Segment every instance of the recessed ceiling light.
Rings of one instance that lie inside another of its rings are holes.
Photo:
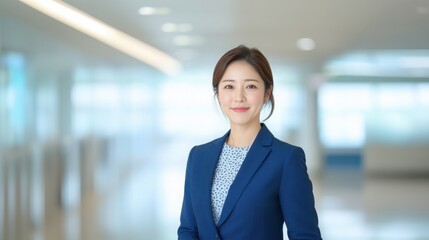
[[[202,44],[204,41],[204,39],[200,36],[179,35],[178,35],[173,40],[175,45],[180,46],[198,45]]]
[[[301,50],[306,51],[310,51],[314,49],[315,47],[315,43],[313,39],[309,38],[302,38],[297,41],[297,47]]]
[[[98,40],[120,51],[145,63],[156,68],[165,73],[171,75],[177,74],[181,70],[181,65],[176,59],[146,43],[127,34],[101,21],[62,1],[50,0],[20,0],[20,1],[37,10],[73,28]]]
[[[166,23],[162,25],[161,29],[165,32],[177,32],[184,33],[192,31],[193,28],[191,24],[182,24],[170,23]]]
[[[163,8],[147,7],[143,7],[139,9],[139,14],[144,15],[167,15],[171,13],[171,10],[168,8]]]

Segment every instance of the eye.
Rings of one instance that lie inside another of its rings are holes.
[[[233,89],[233,86],[228,84],[226,86],[225,84],[223,88],[226,89]]]
[[[247,85],[246,88],[251,89],[257,89],[257,86],[252,84],[251,85]]]

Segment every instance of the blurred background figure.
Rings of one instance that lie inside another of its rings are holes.
[[[313,183],[322,236],[327,240],[348,239],[399,239],[416,240],[429,239],[429,23],[429,3],[424,1],[379,0],[347,1],[333,0],[317,2],[289,1],[167,1],[1,0],[0,5],[0,240],[149,239],[162,240],[175,239],[179,220],[187,155],[192,146],[226,133],[229,124],[217,107],[211,86],[212,68],[223,52],[240,44],[260,48],[271,62],[275,80],[276,112],[266,123],[275,135],[285,141],[302,146],[307,154],[307,163]]]

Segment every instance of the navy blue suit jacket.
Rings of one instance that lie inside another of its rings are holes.
[[[318,218],[315,208],[311,182],[307,173],[304,153],[302,149],[276,139],[263,123],[262,127],[250,149],[236,177],[229,190],[218,224],[214,223],[211,204],[211,193],[212,181],[219,157],[229,132],[222,137],[206,144],[194,147],[190,152],[186,172],[184,197],[178,233],[179,240],[199,239],[204,240],[214,239],[233,240],[276,240],[283,239],[283,222],[287,225],[289,239],[321,239],[318,223]]]

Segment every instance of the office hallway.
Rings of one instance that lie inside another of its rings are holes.
[[[429,1],[373,0],[347,1],[240,1],[218,0],[214,1],[14,0],[0,0],[0,240],[176,240],[183,194],[186,159],[191,148],[223,135],[231,126],[219,100],[219,88],[213,82],[213,73],[217,62],[227,51],[240,45],[259,49],[269,62],[270,74],[259,74],[275,100],[274,114],[265,122],[276,138],[304,148],[312,181],[323,239],[328,240],[429,240]],[[264,103],[259,120],[269,117],[274,105]],[[329,165],[329,156],[337,165]],[[246,95],[244,107],[250,102]]]
[[[338,169],[327,171],[322,177],[312,177],[319,216],[320,226],[324,239],[329,240],[424,240],[429,239],[429,209],[428,205],[429,193],[429,178],[383,177],[365,177],[357,170]],[[40,234],[35,234],[32,239],[59,240],[57,239],[72,240],[76,239],[89,240],[101,239],[106,240],[115,240],[124,239],[135,240],[139,239],[160,240],[177,239],[176,234],[182,194],[183,166],[170,167],[170,168],[140,165],[132,167],[119,183],[109,186],[102,195],[92,194],[85,199],[80,208],[70,209],[54,219],[50,219],[45,230],[45,238]]]

